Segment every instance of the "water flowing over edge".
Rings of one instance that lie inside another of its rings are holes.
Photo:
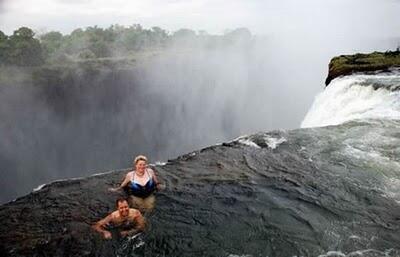
[[[387,119],[400,120],[400,71],[394,70],[389,73],[375,74],[371,75],[359,74],[338,78],[332,81],[328,87],[316,97],[314,102],[301,124],[301,128],[316,127],[341,124],[353,120],[380,119]]]

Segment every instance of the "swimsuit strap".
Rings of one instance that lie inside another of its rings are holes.
[[[149,170],[147,167],[145,171],[147,174],[150,181],[152,178],[152,177],[149,172],[148,170]]]
[[[148,182],[148,181],[152,180],[152,176],[150,174],[148,170],[148,168],[146,168],[145,171],[146,175],[147,173],[148,179],[148,180],[145,185],[142,186],[145,186]],[[136,169],[133,175],[133,177],[131,181],[132,182],[140,185],[142,184],[140,184],[136,182],[135,183],[135,179]]]
[[[143,185],[140,184],[134,181],[134,177],[131,181],[130,188],[130,193],[135,196],[140,197],[146,197],[150,195],[155,189],[155,183],[148,169],[146,169],[145,172],[146,172],[148,177],[148,181]]]

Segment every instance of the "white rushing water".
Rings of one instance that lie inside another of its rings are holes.
[[[301,128],[312,127],[317,127],[340,124],[348,121],[362,119],[400,119],[400,72],[396,71],[390,73],[386,73],[369,75],[353,75],[335,79],[330,84],[324,91],[317,96],[312,106],[301,124]]]

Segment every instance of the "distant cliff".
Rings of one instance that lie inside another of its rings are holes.
[[[378,52],[374,52],[369,54],[362,54],[360,53],[352,55],[341,55],[332,59],[329,64],[329,72],[325,82],[326,86],[334,79],[339,76],[348,75],[359,72],[369,72],[386,71],[392,68],[396,67],[400,67],[400,49],[395,51],[390,51],[383,53]]]

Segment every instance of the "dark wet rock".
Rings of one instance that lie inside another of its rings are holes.
[[[364,138],[371,130],[386,138],[396,140],[398,124],[376,123],[353,123],[332,127],[262,133],[240,138],[234,141],[206,148],[180,157],[155,168],[166,187],[157,194],[156,210],[148,217],[149,227],[143,238],[144,245],[124,256],[314,256],[322,255],[331,256],[356,256],[357,251],[364,251],[366,256],[380,256],[374,254],[383,253],[392,256],[399,256],[400,234],[400,206],[395,198],[385,191],[387,178],[398,179],[397,171],[377,167],[361,158],[351,157],[345,151],[349,145],[361,151],[368,146]],[[0,207],[0,256],[107,256],[116,255],[112,243],[103,240],[91,230],[90,225],[113,210],[117,194],[108,192],[107,188],[119,183],[126,171],[121,170],[85,178],[54,182],[30,194]],[[380,139],[381,144],[374,150],[396,160],[400,150],[394,146],[399,142],[386,143]]]

